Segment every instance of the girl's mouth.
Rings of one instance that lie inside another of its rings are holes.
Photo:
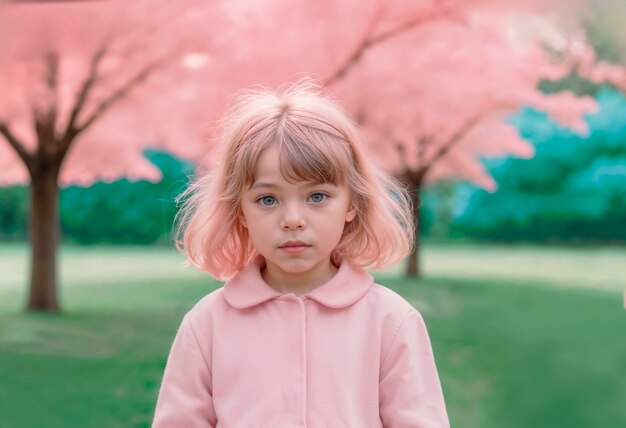
[[[298,246],[286,246],[280,247],[280,249],[290,254],[299,254],[307,250],[310,246],[308,245],[300,245]]]

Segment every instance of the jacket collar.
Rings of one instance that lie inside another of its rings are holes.
[[[342,308],[352,305],[368,292],[373,283],[373,277],[361,267],[354,265],[346,260],[342,260],[338,270],[334,277],[324,284],[307,293],[301,294],[301,298],[307,297],[325,306],[332,308]],[[280,297],[284,295],[270,287],[263,279],[261,275],[261,270],[265,263],[263,256],[257,255],[246,267],[224,284],[224,296],[227,302],[235,308],[242,309],[254,306],[269,300]]]

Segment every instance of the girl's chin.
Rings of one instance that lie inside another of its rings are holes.
[[[266,265],[270,265],[269,266],[271,270],[277,270],[282,271],[286,273],[299,274],[307,273],[309,271],[316,265],[309,260],[278,260],[276,261],[266,258]]]

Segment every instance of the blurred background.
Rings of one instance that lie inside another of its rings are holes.
[[[178,207],[176,199],[194,175],[214,168],[213,150],[219,137],[219,120],[234,92],[259,85],[274,88],[307,77],[319,81],[360,126],[363,143],[383,168],[407,185],[416,200],[417,250],[397,266],[372,272],[377,281],[402,295],[425,315],[453,427],[626,427],[626,26],[626,1],[440,0],[305,1],[301,0],[67,1],[5,1],[0,3],[0,427],[149,427],[168,350],[184,313],[203,296],[222,285],[206,274],[183,266],[184,258],[172,248],[171,233]]]

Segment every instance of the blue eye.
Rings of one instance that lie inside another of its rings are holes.
[[[274,196],[267,195],[259,197],[256,202],[263,206],[267,207],[275,205],[277,203],[277,199]],[[309,195],[309,200],[314,203],[320,203],[324,201],[328,196],[327,194],[320,192],[316,192]]]
[[[273,196],[263,196],[257,200],[257,202],[261,202],[261,205],[265,206],[269,206],[273,205],[276,200]]]
[[[316,192],[311,195],[310,198],[313,201],[311,202],[319,203],[323,201],[328,195],[325,194],[320,192]]]

